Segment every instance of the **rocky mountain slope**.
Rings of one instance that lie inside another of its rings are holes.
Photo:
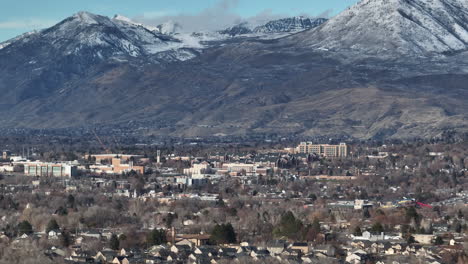
[[[263,39],[255,37],[225,38],[197,43],[202,45],[197,47],[177,34],[164,34],[124,19],[111,19],[86,13],[76,14],[53,27],[13,41],[0,51],[0,123],[2,127],[47,128],[67,128],[87,126],[117,127],[164,135],[195,136],[254,134],[271,134],[311,136],[319,135],[361,138],[378,138],[434,137],[448,130],[468,132],[468,67],[466,47],[461,28],[466,28],[468,10],[463,2],[455,0],[387,0],[364,0],[318,27],[303,31],[278,39]]]
[[[243,22],[221,31],[219,32],[222,34],[232,36],[250,35],[255,34],[259,35],[266,34],[289,33],[295,33],[314,28],[319,26],[328,20],[324,18],[308,18],[301,16],[296,17],[286,18],[270,21],[265,24],[256,26],[252,25],[247,22]]]
[[[328,20],[324,18],[316,18],[314,19],[300,16],[298,17],[287,18],[271,21],[264,25],[258,26],[252,32],[259,33],[273,33],[294,32],[298,32],[314,28],[319,26]]]
[[[312,47],[330,50],[348,50],[373,54],[392,54],[429,55],[433,53],[444,53],[466,51],[468,42],[468,1],[461,0],[363,0],[343,12],[318,29],[300,36],[295,40]]]

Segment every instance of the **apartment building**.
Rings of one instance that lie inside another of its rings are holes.
[[[301,142],[296,149],[297,154],[298,153],[308,153],[306,154],[313,153],[327,157],[346,157],[348,153],[347,145],[344,143],[340,143],[339,145],[319,144],[314,144],[311,142]]]

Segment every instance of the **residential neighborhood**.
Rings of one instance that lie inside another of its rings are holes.
[[[0,264],[21,259],[21,263],[393,263],[466,263],[468,242],[466,217],[468,213],[467,146],[465,142],[361,143],[337,144],[346,154],[304,152],[304,143],[297,144],[280,141],[274,145],[270,143],[239,146],[227,144],[213,147],[208,145],[127,145],[120,148],[131,150],[125,152],[114,146],[114,152],[92,154],[78,148],[62,151],[50,150],[44,145],[36,145],[23,152],[22,147],[14,151],[11,144],[6,145],[2,156],[0,190]]]

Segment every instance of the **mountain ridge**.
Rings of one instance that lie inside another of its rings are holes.
[[[77,14],[48,29],[19,39],[0,50],[0,122],[2,127],[25,128],[67,128],[93,126],[117,127],[124,129],[140,129],[148,134],[188,136],[270,134],[309,136],[321,135],[350,137],[362,139],[383,138],[434,137],[448,130],[468,132],[468,91],[465,85],[468,80],[468,67],[465,53],[440,50],[420,52],[420,48],[406,37],[399,40],[406,45],[403,49],[388,49],[399,34],[388,36],[376,35],[367,46],[363,46],[370,33],[383,31],[390,21],[376,20],[384,10],[372,8],[383,2],[364,0],[355,7],[315,28],[287,34],[280,38],[260,39],[258,35],[222,38],[206,41],[197,36],[190,40],[179,33],[164,35],[124,19],[112,19],[87,13]],[[398,9],[388,16],[400,22],[399,29],[410,25],[418,32],[420,26],[403,17]],[[365,15],[376,11],[374,28],[369,26],[373,21],[352,28]],[[424,17],[433,19],[447,16],[454,9],[432,10],[438,14]],[[161,45],[168,49],[146,52],[144,45]],[[459,10],[453,15],[457,20],[465,17],[465,11]],[[415,9],[410,7],[411,14],[416,15],[429,8]],[[450,1],[456,0],[433,0],[428,6]],[[348,21],[349,13],[354,10],[361,12]],[[390,0],[407,8],[407,1]],[[127,41],[138,49],[133,53],[130,45],[122,45]],[[452,17],[443,25],[451,25]],[[415,39],[420,41],[420,35],[414,34]],[[102,58],[97,55],[100,50]]]
[[[468,49],[468,2],[455,0],[363,0],[333,18],[322,26],[292,40],[300,42],[311,47],[332,50],[348,50],[373,54],[381,54],[385,53],[412,54],[422,55],[434,53],[447,53],[464,51]]]

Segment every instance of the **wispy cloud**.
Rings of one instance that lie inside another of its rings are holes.
[[[174,12],[166,11],[147,11],[149,12],[144,12],[142,16],[145,18],[149,19],[154,18],[158,18],[172,15],[173,13]]]
[[[27,28],[28,29],[39,29],[49,27],[55,24],[57,21],[50,20],[44,19],[17,19],[19,20],[1,21],[0,22],[0,29],[23,29]]]
[[[164,14],[164,12],[148,12],[134,18],[138,22],[148,25],[155,26],[168,21],[174,21],[182,25],[183,29],[188,31],[211,30],[216,29],[240,20],[240,16],[234,13],[233,10],[238,4],[238,0],[224,0],[211,7],[207,8],[196,14]]]
[[[196,14],[180,14],[161,12],[149,12],[133,18],[136,21],[140,23],[152,26],[156,26],[165,22],[171,21],[179,23],[182,27],[183,31],[194,32],[192,31],[217,30],[222,29],[243,22],[248,22],[254,25],[262,24],[272,20],[287,17],[287,14],[275,14],[271,9],[267,9],[254,16],[248,17],[241,17],[235,10],[239,3],[239,0],[223,0],[211,7],[207,8]]]

